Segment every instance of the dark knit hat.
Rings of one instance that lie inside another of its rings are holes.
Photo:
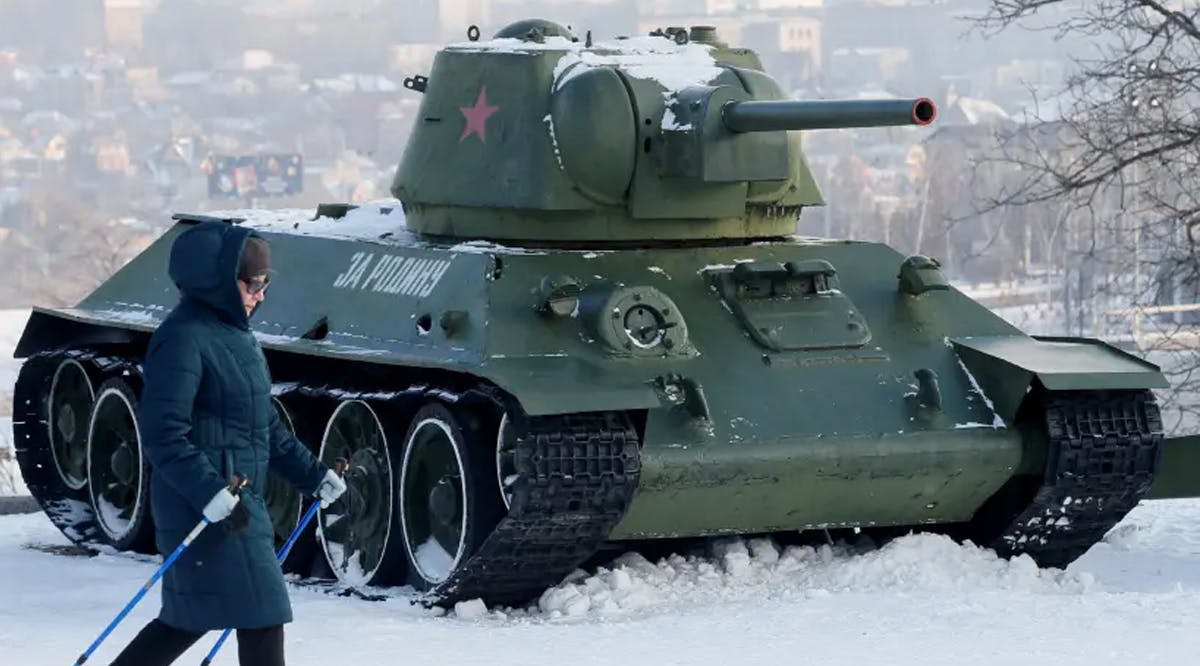
[[[258,237],[251,237],[246,240],[240,260],[238,275],[239,279],[247,280],[251,278],[271,271],[270,245],[263,239]]]

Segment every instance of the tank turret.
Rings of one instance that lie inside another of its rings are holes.
[[[931,124],[937,111],[929,99],[799,101],[787,99],[775,79],[765,74],[755,51],[724,45],[711,27],[674,28],[644,36],[593,44],[590,35],[582,42],[562,25],[536,20],[509,25],[488,41],[477,41],[478,30],[468,32],[474,40],[447,46],[436,55],[429,77],[414,77],[405,84],[425,94],[391,192],[403,202],[409,228],[418,233],[449,238],[589,243],[778,237],[793,233],[801,208],[824,203],[793,130]]]

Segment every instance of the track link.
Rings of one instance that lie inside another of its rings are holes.
[[[1158,407],[1149,391],[1102,392],[1100,391],[1048,393],[1043,414],[1048,441],[1044,480],[1029,505],[1018,514],[991,545],[1002,557],[1028,554],[1042,567],[1064,567],[1082,555],[1130,512],[1150,488],[1160,460],[1163,431]]]
[[[516,441],[516,464],[519,477],[513,488],[513,499],[508,513],[470,559],[453,572],[450,577],[421,597],[424,605],[448,606],[458,601],[481,598],[490,604],[523,604],[559,582],[594,553],[625,514],[637,485],[640,469],[638,436],[626,416],[616,412],[528,418]]]

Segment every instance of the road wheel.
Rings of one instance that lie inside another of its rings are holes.
[[[409,582],[420,590],[426,590],[446,580],[455,569],[466,563],[496,526],[504,507],[502,495],[496,491],[495,444],[480,422],[471,415],[440,403],[428,403],[415,414],[406,435],[400,469],[399,503],[404,544],[410,572]]]
[[[385,585],[402,580],[404,573],[404,561],[392,500],[395,487],[392,460],[384,427],[371,406],[363,400],[347,400],[340,403],[330,418],[321,444],[320,460],[332,469],[338,457],[345,458],[350,464],[344,477],[348,489],[332,505],[317,512],[318,532],[328,564],[340,582],[350,585]]]
[[[154,552],[154,533],[150,508],[150,465],[143,453],[137,418],[138,399],[126,379],[117,377],[105,381],[99,388],[90,418],[87,441],[88,491],[102,540],[117,549],[149,553]]]

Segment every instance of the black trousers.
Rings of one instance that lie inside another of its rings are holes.
[[[154,619],[141,630],[110,666],[168,666],[205,635],[175,628]],[[285,666],[284,655],[284,634],[282,625],[258,629],[236,629],[239,661],[240,666]]]

